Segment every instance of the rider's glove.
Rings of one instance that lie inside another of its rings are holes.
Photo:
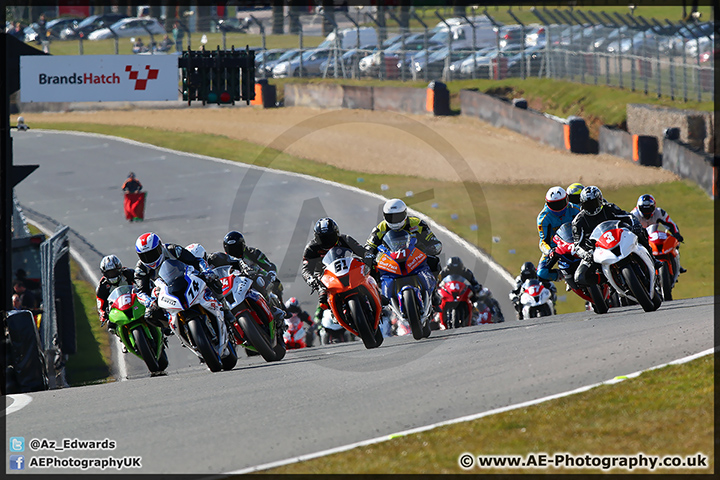
[[[552,260],[556,254],[555,249],[550,249],[546,255],[548,260]]]
[[[311,293],[315,291],[320,291],[323,287],[323,285],[318,278],[314,278],[308,282],[308,286],[309,285],[311,289]]]
[[[593,252],[591,251],[580,251],[581,258],[587,263],[593,263]]]
[[[679,241],[677,242],[683,242],[684,240],[683,236],[678,232],[677,232],[672,235]]]
[[[272,271],[268,271],[265,277],[268,284],[273,283],[277,278],[276,272]]]
[[[206,278],[206,283],[213,280],[217,279],[218,277],[212,269],[207,269],[203,271],[202,272],[202,276]]]
[[[103,314],[100,318],[101,323],[101,327],[103,327],[107,324],[108,320],[108,319],[107,315]]]
[[[478,283],[479,284],[474,285],[471,287],[474,293],[479,293],[482,289],[482,285]]]

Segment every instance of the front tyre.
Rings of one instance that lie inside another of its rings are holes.
[[[663,261],[663,265],[658,272],[662,282],[662,287],[663,299],[666,301],[672,301],[672,276],[670,272],[669,266]]]
[[[264,359],[269,362],[274,361],[276,356],[275,352],[268,334],[261,328],[259,326],[250,315],[246,313],[242,313],[237,320],[246,337],[246,338]]]
[[[188,323],[188,328],[192,337],[192,339],[198,351],[211,372],[217,372],[223,369],[221,361],[208,338],[201,319],[196,317],[189,320]]]
[[[593,309],[595,313],[600,314],[604,314],[608,312],[608,306],[604,298],[603,299],[602,291],[599,285],[591,285],[587,287],[590,296],[592,300]]]
[[[238,358],[237,356],[235,344],[229,341],[227,346],[229,353],[228,355],[222,358],[222,366],[223,370],[232,370],[236,366]]]
[[[633,295],[641,305],[644,311],[649,312],[655,310],[653,302],[650,298],[644,286],[637,276],[632,268],[632,264],[625,266],[622,270],[622,275]]]
[[[151,373],[162,371],[154,354],[149,345],[148,340],[142,328],[137,328],[132,331],[133,339],[146,365]]]
[[[409,322],[414,339],[419,340],[423,338],[423,326],[421,322],[420,315],[415,295],[413,289],[406,289],[402,294],[404,310]]]
[[[362,309],[356,298],[352,298],[347,301],[348,308],[354,324],[358,331],[366,349],[371,349],[377,347],[375,339],[375,334],[370,327]]]

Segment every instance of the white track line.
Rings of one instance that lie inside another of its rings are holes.
[[[122,352],[120,343],[113,338],[116,336],[108,334],[112,337],[110,340],[111,346],[114,350],[119,379],[123,381],[127,380],[128,375],[127,370],[127,366],[123,352]],[[100,278],[96,272],[91,267],[87,261],[71,246],[70,248],[70,252],[74,259],[78,262],[85,273],[94,283],[96,285],[100,283]],[[37,223],[30,222],[34,225],[50,238],[54,233]]]
[[[670,365],[682,364],[713,353],[715,349],[713,348],[693,355],[626,375],[618,376],[613,379],[545,397],[480,413],[403,431],[322,451],[256,466],[246,468],[225,473],[225,475],[234,475],[252,473],[325,456],[350,450],[355,448],[383,442],[399,437],[418,433],[447,425],[475,420],[488,416],[534,405],[556,399],[587,391],[598,386],[618,383],[626,379],[636,377],[645,372],[661,368]]]
[[[20,410],[26,406],[32,401],[32,397],[26,394],[11,394],[6,397],[13,399],[13,403],[5,408],[4,415],[8,415],[15,412]]]

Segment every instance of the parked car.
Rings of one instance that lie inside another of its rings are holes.
[[[79,38],[85,38],[92,32],[102,27],[105,24],[110,25],[128,16],[120,14],[105,14],[103,15],[92,15],[84,19],[77,24],[69,25],[60,32],[60,38],[66,40],[75,40]]]
[[[332,52],[330,49],[314,49],[306,52],[290,61],[279,62],[273,69],[273,78],[309,76],[318,76],[322,75],[320,68],[321,64],[328,59]],[[302,57],[302,72],[301,70],[300,59]]]
[[[449,51],[448,47],[444,47],[428,53],[430,55],[424,55],[424,51],[413,59],[414,78],[423,77],[427,68],[428,79],[440,79],[443,75],[448,57],[451,64],[457,61],[467,57],[469,52],[466,49],[461,51],[457,50]]]
[[[292,49],[284,51],[278,58],[272,60],[266,60],[265,65],[265,78],[269,78],[273,76],[273,68],[279,63],[292,60],[299,56],[303,52],[299,49]],[[259,73],[262,66],[256,59],[255,66],[256,64],[256,77],[263,77]]]
[[[55,40],[60,38],[60,34],[66,27],[82,20],[80,17],[61,17],[48,21],[45,26],[45,33],[46,39]],[[25,42],[36,42],[40,43],[43,39],[39,35],[40,26],[36,23],[34,23],[24,29],[25,37]]]
[[[157,19],[148,17],[139,18],[131,17],[117,21],[108,28],[101,28],[90,33],[87,38],[90,40],[100,40],[114,38],[113,32],[120,37],[147,36],[149,30],[151,34],[161,36],[167,34],[164,28]]]
[[[217,20],[217,25],[218,29],[222,32],[246,33],[251,25],[252,21],[250,17],[247,17],[241,20],[236,18],[221,19]]]
[[[377,51],[361,59],[359,63],[359,67],[361,72],[366,75],[376,75],[379,69],[381,54]],[[409,57],[425,49],[425,43],[421,34],[419,37],[413,40],[406,40],[404,44],[405,57],[405,61],[409,60]],[[400,56],[400,52],[403,47],[403,42],[398,42],[382,51],[384,57],[394,65],[401,62]],[[428,39],[428,49],[433,49],[442,48],[444,45]]]
[[[350,74],[354,67],[358,67],[359,61],[366,56],[369,52],[373,50],[374,45],[365,45],[358,49],[351,49],[341,55],[338,64],[338,69],[340,72],[343,67],[346,72],[346,76]],[[333,55],[331,55],[326,62],[323,62],[320,67],[320,71],[324,72],[327,67],[329,75],[334,73],[335,63],[335,59]]]

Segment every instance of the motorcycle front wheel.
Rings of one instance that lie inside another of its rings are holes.
[[[375,334],[370,327],[361,306],[355,298],[348,299],[348,309],[352,317],[352,320],[360,335],[366,349],[369,349],[377,347],[375,339]]]
[[[413,291],[411,289],[407,289],[402,294],[404,310],[409,322],[414,339],[419,340],[423,338],[423,326],[421,322],[419,309],[418,308],[417,301]]]
[[[146,336],[142,328],[137,328],[132,331],[133,338],[142,358],[151,373],[155,373],[161,371],[160,365],[156,359],[154,353],[150,347]]]
[[[637,276],[631,264],[626,266],[622,269],[622,274],[633,295],[637,300],[645,311],[648,312],[655,310],[653,303],[648,294],[643,284]]]
[[[188,327],[194,343],[198,351],[201,355],[205,363],[212,372],[217,372],[222,370],[222,364],[220,359],[214,349],[208,338],[204,327],[200,318],[195,318],[188,320]]]
[[[672,276],[670,272],[669,266],[664,262],[658,273],[662,281],[662,290],[663,296],[665,301],[672,301]]]
[[[276,354],[272,346],[272,343],[268,335],[255,321],[248,313],[242,313],[237,319],[237,320],[247,339],[266,361],[270,362],[275,360]]]

